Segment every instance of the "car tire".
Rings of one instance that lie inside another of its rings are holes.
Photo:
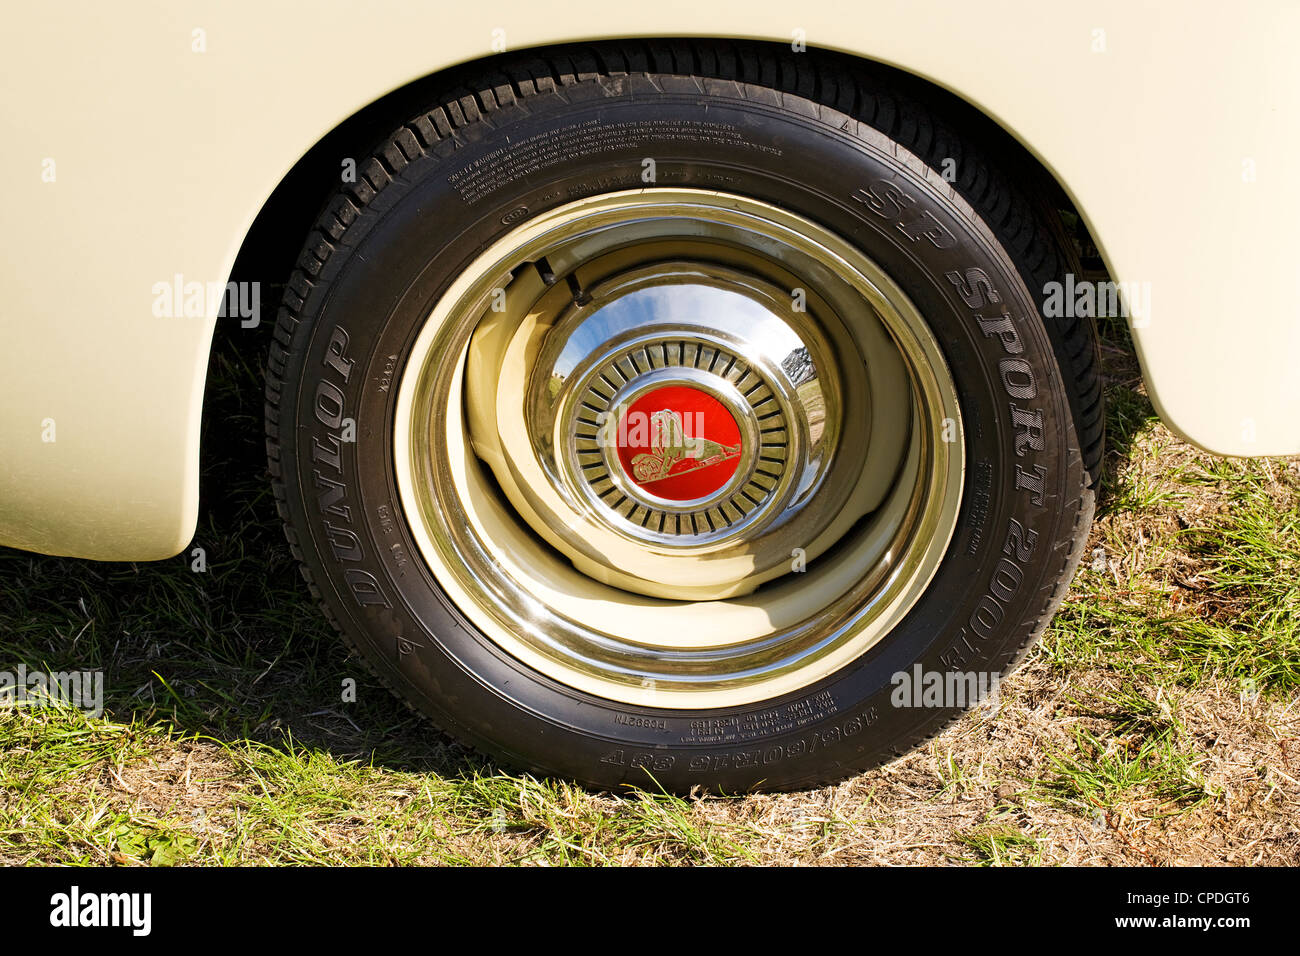
[[[441,728],[506,765],[610,790],[631,784],[676,792],[778,790],[829,784],[909,750],[993,691],[1045,627],[1067,590],[1089,527],[1101,440],[1101,391],[1094,335],[1086,320],[1043,318],[1044,287],[1070,268],[1035,207],[984,154],[978,136],[952,131],[932,108],[837,59],[682,41],[506,59],[398,126],[330,200],[307,240],[280,309],[267,372],[267,455],[289,540],[324,611],[382,681]]]

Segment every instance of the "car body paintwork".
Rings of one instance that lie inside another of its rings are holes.
[[[1115,280],[1142,290],[1150,308],[1131,325],[1150,395],[1173,430],[1210,451],[1241,456],[1300,453],[1300,397],[1293,369],[1300,347],[1300,299],[1297,285],[1300,129],[1300,69],[1293,55],[1300,6],[1283,0],[1255,0],[1234,5],[1102,0],[1083,9],[1019,0],[783,4],[778,2],[617,4],[572,0],[562,10],[512,0],[454,7],[389,0],[367,3],[142,2],[126,7],[55,0],[10,11],[0,46],[0,166],[7,189],[0,257],[0,545],[101,559],[156,559],[178,553],[192,536],[198,509],[199,424],[216,301],[189,315],[157,316],[158,290],[177,280],[224,283],[257,212],[292,166],[328,131],[387,92],[440,70],[510,49],[577,40],[648,36],[741,37],[835,49],[910,71],[959,95],[1008,130],[1053,173],[1084,217]]]

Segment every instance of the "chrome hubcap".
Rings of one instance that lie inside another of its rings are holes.
[[[530,445],[519,452],[503,446],[512,473],[553,485],[582,521],[574,524],[566,514],[547,516],[570,558],[581,556],[591,521],[621,538],[607,565],[640,568],[645,581],[624,581],[624,588],[660,595],[677,581],[673,559],[688,554],[760,553],[763,570],[789,560],[789,548],[767,546],[766,533],[796,518],[826,476],[839,423],[840,395],[828,344],[812,325],[795,326],[788,293],[743,273],[708,263],[669,261],[618,273],[566,305],[540,351],[522,410],[501,407],[471,384],[468,402],[494,411],[499,432],[504,417],[521,410],[524,421],[509,423],[528,433]],[[469,347],[479,366],[499,360],[481,335]]]
[[[394,460],[404,507],[427,566],[465,614],[505,650],[559,682],[613,699],[678,708],[740,705],[804,686],[857,658],[893,627],[928,584],[950,540],[960,498],[964,449],[954,387],[940,351],[921,316],[885,274],[859,251],[808,220],[744,197],[690,190],[656,189],[610,194],[570,204],[523,225],[488,250],[441,298],[422,330],[400,383]]]

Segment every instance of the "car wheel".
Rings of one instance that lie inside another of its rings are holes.
[[[1006,177],[919,105],[809,56],[723,53],[688,43],[578,62],[561,55],[520,62],[440,100],[394,131],[331,200],[307,242],[281,308],[268,369],[267,449],[290,541],[330,618],[389,687],[444,729],[508,765],[611,789],[629,783],[677,791],[797,788],[836,780],[909,749],[990,692],[1046,625],[1070,581],[1093,513],[1090,467],[1100,443],[1100,390],[1091,329],[1076,320],[1043,320],[1039,302],[1065,261]]]

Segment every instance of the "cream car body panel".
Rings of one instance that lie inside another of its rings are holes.
[[[414,4],[400,0],[352,4],[179,3],[158,1],[125,7],[56,1],[11,11],[0,44],[0,165],[8,191],[0,254],[0,545],[103,559],[159,559],[179,552],[191,538],[197,515],[200,412],[216,302],[194,317],[155,315],[156,286],[175,280],[224,283],[257,211],[296,161],[333,127],[385,93],[451,65],[491,56],[494,42],[515,49],[564,41],[642,36],[740,37],[788,42],[793,38],[904,68],[958,94],[1011,132],[1056,176],[1086,219],[1115,281],[1135,284],[1148,308],[1130,319],[1149,389],[1166,423],[1207,450],[1236,455],[1300,454],[1300,399],[1293,368],[1300,348],[1300,299],[1297,286],[1300,129],[1300,75],[1292,49],[1300,30],[1300,4],[1269,0],[1234,5],[1103,0],[1083,10],[1025,0],[786,4],[777,2],[616,4],[576,0],[562,10],[509,0],[489,5]]]

